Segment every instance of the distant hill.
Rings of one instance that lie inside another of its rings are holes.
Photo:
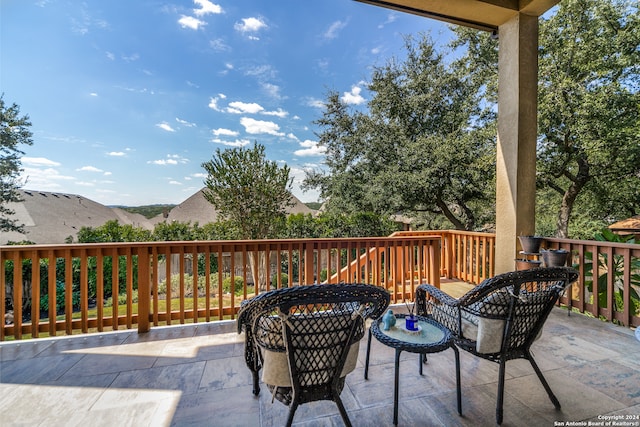
[[[315,211],[318,211],[322,205],[324,203],[316,202],[308,202],[304,203],[306,206]]]
[[[153,218],[161,214],[167,213],[177,205],[174,204],[156,204],[152,205],[147,205],[131,207],[127,206],[109,206],[115,208],[119,208],[128,212],[142,215],[148,219]]]

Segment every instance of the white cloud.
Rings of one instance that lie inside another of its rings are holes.
[[[200,26],[203,26],[207,23],[194,17],[182,15],[178,22],[181,26],[183,28],[189,28],[194,30],[198,30]]]
[[[208,105],[208,107],[216,111],[222,111],[222,110],[217,104],[220,99],[224,99],[227,97],[223,94],[218,94],[218,96],[210,98],[210,102]]]
[[[171,185],[183,185],[183,184],[179,182],[174,180],[170,180],[169,183]]]
[[[174,130],[167,122],[163,122],[156,124],[156,126],[168,132],[175,132],[175,128]]]
[[[113,151],[106,154],[109,156],[118,157],[122,157],[126,155],[127,154],[121,151]]]
[[[94,187],[95,185],[95,183],[83,181],[76,181],[75,184],[76,185],[88,187]]]
[[[281,97],[280,92],[281,88],[278,86],[273,84],[267,83],[263,83],[262,86],[263,90],[270,96],[273,98],[280,99]]]
[[[310,168],[303,168],[294,166],[290,166],[290,176],[292,179],[292,193],[299,199],[304,202],[307,201],[319,201],[319,190],[312,190],[302,191],[300,187],[302,183],[306,177],[306,170]]]
[[[146,163],[150,164],[161,165],[174,165],[178,164],[177,160],[173,159],[160,159],[158,160],[149,161]]]
[[[229,108],[226,109],[227,112],[235,114],[240,114],[247,113],[254,114],[262,111],[265,109],[257,103],[246,103],[238,101],[229,103]]]
[[[222,140],[218,138],[214,138],[210,142],[221,144],[226,146],[235,147],[243,147],[249,144],[250,144],[251,141],[247,139],[237,139],[234,141],[228,141]]]
[[[239,22],[234,25],[234,29],[242,33],[256,32],[264,28],[267,28],[267,26],[261,19],[253,17],[248,18],[243,18],[241,23]]]
[[[111,52],[107,51],[106,54],[106,55],[108,59],[113,61],[114,59],[115,61],[115,55]]]
[[[268,134],[278,136],[284,136],[284,133],[278,132],[280,128],[276,123],[268,121],[261,121],[246,117],[240,119],[240,124],[245,127],[245,131],[250,134]]]
[[[273,79],[276,77],[276,73],[274,69],[269,65],[262,65],[260,66],[253,67],[245,71],[245,75],[250,76],[254,76],[264,81],[269,79]]]
[[[196,127],[198,126],[194,123],[192,123],[182,119],[176,117],[176,121],[181,124],[187,127]]]
[[[300,146],[305,148],[298,150],[294,151],[294,154],[298,156],[312,156],[323,155],[326,151],[326,146],[319,146],[317,141],[305,140],[306,141],[300,142]]]
[[[21,161],[22,163],[23,164],[33,166],[59,166],[62,165],[58,162],[53,161],[45,158],[39,157],[23,157]]]
[[[338,37],[338,33],[344,28],[346,27],[347,23],[348,22],[336,21],[335,22],[331,24],[327,30],[323,35],[324,39],[330,40],[334,39]]]
[[[205,173],[195,173],[191,175],[191,178],[205,178],[209,175]]]
[[[162,165],[160,166],[169,165],[185,164],[189,162],[189,160],[178,155],[167,155],[166,159],[153,160],[146,162],[149,164]]]
[[[95,92],[91,92],[89,95],[93,97],[98,97],[98,94]]]
[[[102,172],[104,171],[100,169],[93,166],[84,166],[75,170],[79,171],[94,172]]]
[[[323,100],[318,99],[314,98],[309,98],[307,101],[307,105],[311,107],[322,109],[326,108],[325,107],[325,104]]]
[[[42,168],[34,167],[25,167],[21,175],[21,180],[30,188],[36,188],[39,190],[51,190],[60,188],[59,181],[68,181],[75,180],[75,177],[60,174],[58,170],[51,167]],[[55,162],[55,166],[59,166],[59,164]]]
[[[138,53],[134,53],[130,55],[122,55],[121,59],[122,58],[125,62],[130,62],[137,61],[140,57]]]
[[[398,16],[394,13],[390,13],[387,17],[386,21],[381,24],[378,25],[378,28],[381,29],[386,25],[392,23],[396,21]]]
[[[362,89],[357,86],[353,86],[350,92],[344,92],[343,96],[339,99],[344,103],[352,105],[359,105],[365,102],[365,100],[360,94]]]
[[[209,43],[210,47],[216,51],[221,52],[230,51],[231,49],[224,41],[223,39],[219,38],[217,39],[211,40]]]
[[[222,7],[207,0],[194,0],[194,3],[201,7],[198,9],[194,9],[195,16],[200,16],[212,13],[215,14],[219,14],[223,13]]]
[[[217,128],[219,129],[212,130],[212,133],[217,136],[222,136],[220,135],[227,136],[238,136],[239,132],[228,129],[221,128]]]
[[[289,113],[288,112],[283,110],[280,108],[279,108],[275,111],[266,111],[262,112],[263,115],[274,116],[281,118],[283,118],[287,117]]]

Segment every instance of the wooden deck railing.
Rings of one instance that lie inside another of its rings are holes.
[[[424,233],[418,237],[396,236],[377,238],[317,239],[127,243],[15,246],[0,246],[0,302],[0,315],[5,321],[0,330],[0,340],[78,333],[84,333],[135,327],[143,333],[153,326],[234,318],[243,300],[270,289],[315,283],[366,283],[384,287],[390,291],[394,302],[412,298],[416,286],[427,281],[438,285],[440,278],[440,236]]]
[[[576,309],[582,313],[588,313],[594,316],[610,322],[614,321],[625,326],[640,326],[640,244],[626,244],[598,241],[549,238],[542,244],[545,249],[564,249],[570,252],[566,263],[579,271],[579,280],[561,299],[561,303]]]
[[[494,275],[495,234],[443,230],[422,232],[399,232],[384,238],[308,239],[243,241],[170,242],[8,246],[0,246],[0,319],[6,319],[0,330],[0,340],[111,330],[122,328],[146,331],[153,326],[234,318],[243,300],[270,289],[314,283],[367,283],[388,288],[394,303],[412,299],[416,285],[426,282],[439,285],[441,277],[476,284]],[[582,312],[627,326],[640,326],[640,245],[549,238],[542,245],[548,249],[566,248],[571,254],[567,263],[579,270],[580,278],[562,299],[562,303]]]

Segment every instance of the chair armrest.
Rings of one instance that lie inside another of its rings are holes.
[[[435,301],[453,307],[459,306],[459,301],[432,285],[428,284],[421,284],[416,290],[416,307],[418,315],[428,315],[429,313],[426,306],[428,301]]]
[[[462,336],[462,321],[459,301],[432,285],[428,284],[422,284],[416,290],[416,312],[418,315],[430,317],[450,330],[454,336]]]

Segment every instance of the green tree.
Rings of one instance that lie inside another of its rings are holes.
[[[560,3],[558,10],[540,24],[539,97],[539,119],[538,170],[539,184],[556,192],[559,199],[555,235],[568,238],[570,222],[577,207],[597,218],[628,216],[639,213],[640,207],[640,77],[640,19],[637,2],[622,0],[567,0]]]
[[[291,186],[290,169],[286,165],[279,167],[277,163],[266,159],[265,147],[256,142],[252,148],[218,149],[211,160],[202,164],[208,175],[205,179],[206,188],[203,192],[204,196],[215,208],[221,218],[228,221],[230,225],[236,227],[241,239],[261,239],[277,236],[286,218],[287,209],[293,205]]]
[[[226,221],[230,230],[238,230],[237,238],[251,240],[277,237],[284,227],[287,209],[293,205],[293,198],[290,190],[292,182],[288,166],[279,167],[277,163],[266,159],[265,147],[256,142],[252,148],[239,148],[223,150],[217,149],[212,159],[202,164],[208,175],[205,180],[206,188],[203,192],[204,196],[215,208],[222,219]],[[268,280],[265,276],[268,253],[260,252],[257,257],[251,251],[249,258],[255,283],[264,289]]]
[[[640,95],[638,91],[640,79],[640,19],[637,2],[626,0],[563,0],[558,7],[540,20],[539,61],[538,139],[536,228],[538,234],[563,237],[592,238],[595,232],[615,220],[638,214],[640,209]],[[483,93],[481,99],[495,108],[497,96],[498,43],[483,32],[458,27],[454,29],[457,37],[452,45],[458,52],[457,68],[475,83]]]
[[[127,224],[122,225],[116,220],[110,220],[98,227],[81,227],[77,234],[78,242],[85,243],[128,242],[143,242],[151,240],[151,233],[147,230]],[[121,294],[126,292],[126,270],[127,266],[123,255],[118,258],[118,272],[117,283],[113,283],[112,276],[113,257],[105,257],[103,261],[104,296],[108,298],[112,296],[112,292],[115,287]],[[97,294],[97,261],[95,257],[88,257],[88,271],[89,297],[92,298]],[[133,266],[133,282],[134,289],[137,289],[137,278],[138,260],[134,257]],[[75,284],[79,279],[80,259],[74,259],[73,270],[74,278],[77,274],[78,279],[73,278]]]
[[[190,222],[186,223],[175,221],[170,223],[164,222],[159,223],[154,226],[154,230],[152,234],[154,241],[190,241],[195,239],[196,230],[198,230],[198,223],[196,223],[192,226]]]
[[[134,227],[129,224],[119,224],[118,220],[110,220],[98,227],[81,227],[77,234],[78,242],[83,243],[123,242],[142,242],[151,240],[151,232],[140,227]]]
[[[19,175],[22,170],[20,157],[25,153],[19,149],[20,145],[33,145],[32,134],[29,129],[31,125],[28,115],[20,116],[19,106],[15,103],[9,106],[5,104],[3,93],[0,97],[0,231],[9,231],[24,232],[24,224],[19,224],[17,220],[10,217],[16,213],[7,207],[7,203],[21,201],[18,191],[20,186]]]
[[[495,162],[495,115],[490,105],[482,102],[483,86],[468,75],[460,71],[457,65],[445,62],[446,52],[438,54],[434,42],[425,35],[418,40],[408,37],[405,44],[407,56],[404,62],[392,60],[384,66],[375,68],[367,88],[372,95],[366,112],[349,110],[335,91],[328,94],[324,114],[316,123],[323,129],[319,134],[319,144],[327,148],[326,161],[328,172],[313,171],[307,174],[304,188],[319,188],[330,209],[350,212],[401,213],[411,216],[421,215],[441,218],[458,229],[475,230],[494,216],[493,205]]]

